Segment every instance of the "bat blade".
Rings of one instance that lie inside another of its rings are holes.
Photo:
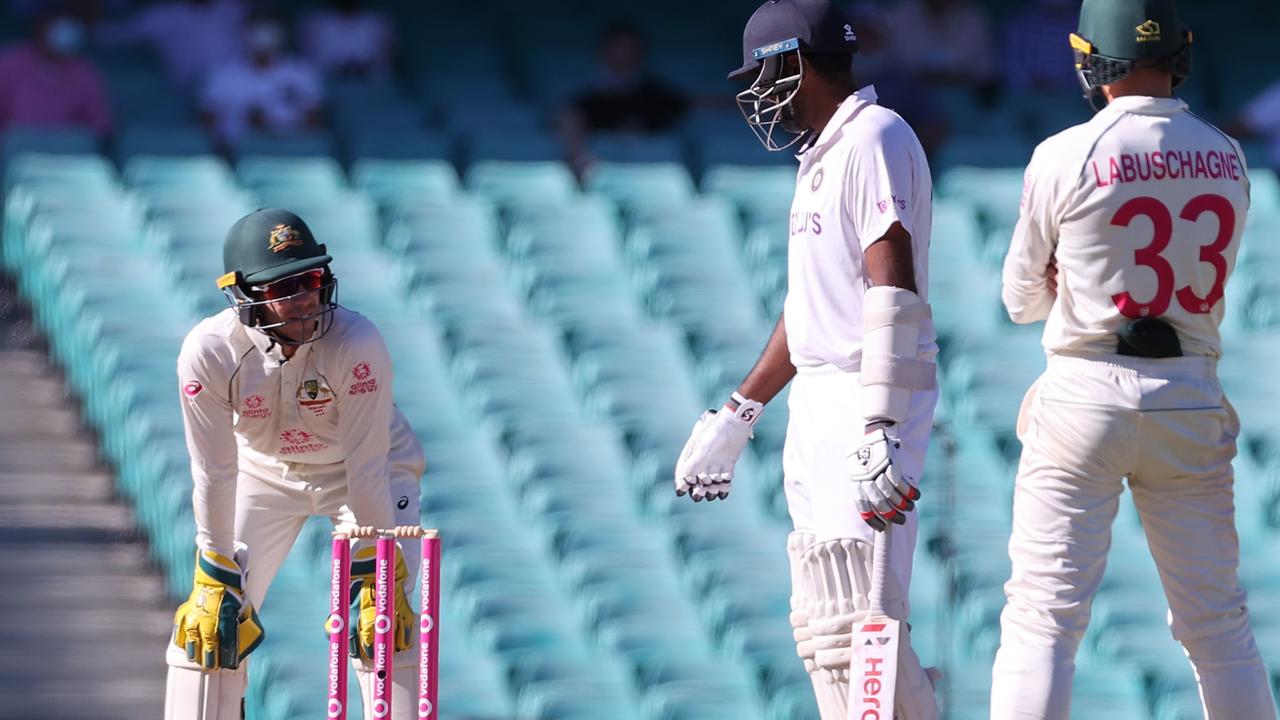
[[[874,551],[870,597],[870,611],[867,618],[856,628],[853,639],[850,685],[849,720],[893,720],[896,691],[900,622],[887,615],[883,607],[884,579],[887,569],[890,530],[886,530],[877,534]]]
[[[850,690],[852,697],[850,720],[892,720],[896,690],[899,631],[899,621],[882,616],[868,618],[856,631],[854,641],[856,645],[851,672]]]

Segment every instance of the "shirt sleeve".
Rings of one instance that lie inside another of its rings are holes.
[[[896,120],[885,125],[856,146],[851,155],[845,191],[845,205],[862,251],[883,237],[894,222],[900,223],[910,236],[916,234],[913,226],[915,174],[912,149],[918,145],[904,121]]]
[[[1042,148],[1038,148],[1029,164],[1025,174],[1019,216],[1008,253],[1004,261],[1002,298],[1010,318],[1017,323],[1030,323],[1047,319],[1056,297],[1047,284],[1047,267],[1054,254],[1057,242],[1057,220],[1055,216],[1056,203],[1052,162]]]
[[[389,354],[381,335],[370,324],[353,332],[346,342],[343,354],[344,378],[338,391],[339,435],[344,450],[348,489],[348,505],[358,525],[382,528],[392,527],[395,521],[389,480],[388,457],[390,449],[390,430],[393,413],[392,370]]]
[[[234,524],[238,467],[238,451],[234,433],[233,407],[229,395],[228,369],[220,367],[214,352],[204,346],[199,336],[193,332],[185,341],[178,360],[178,378],[186,441],[191,460],[191,471],[193,482],[193,507],[197,546],[202,550],[211,550],[230,557],[234,552]]]

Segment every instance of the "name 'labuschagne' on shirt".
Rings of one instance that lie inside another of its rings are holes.
[[[1241,162],[1235,154],[1216,151],[1185,151],[1167,150],[1141,153],[1128,153],[1090,161],[1098,187],[1106,187],[1114,184],[1151,181],[1194,179],[1230,179],[1238,182],[1244,174]]]

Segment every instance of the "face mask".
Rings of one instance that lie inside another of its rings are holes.
[[[246,34],[246,44],[251,51],[257,53],[273,53],[279,51],[283,44],[283,38],[281,30],[277,24],[259,24],[249,28]]]
[[[84,29],[80,21],[69,17],[55,18],[47,27],[45,34],[45,41],[50,48],[62,55],[74,55],[82,48],[84,37]]]

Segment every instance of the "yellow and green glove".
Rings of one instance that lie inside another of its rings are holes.
[[[173,644],[185,649],[188,659],[207,669],[236,669],[240,662],[260,644],[265,634],[256,611],[246,600],[242,588],[242,570],[234,559],[208,550],[197,553],[193,590],[187,601],[180,605],[175,614]]]
[[[374,623],[376,615],[376,590],[375,586],[376,546],[370,545],[355,550],[351,566],[351,603],[358,602],[358,618],[351,628],[349,646],[350,656],[366,661],[371,660],[375,635]],[[413,645],[413,634],[417,624],[417,616],[409,603],[405,588],[408,577],[407,566],[398,546],[395,555],[395,583],[392,592],[394,596],[395,627],[393,645],[393,651],[398,652],[410,649]]]

